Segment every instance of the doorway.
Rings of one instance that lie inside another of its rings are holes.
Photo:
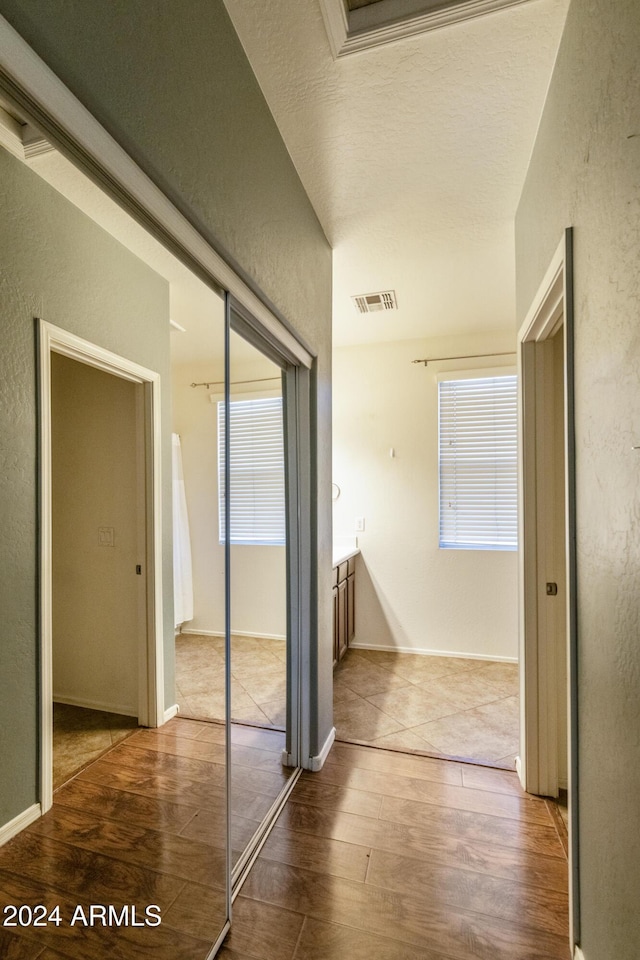
[[[520,462],[520,584],[521,742],[517,767],[522,785],[529,793],[555,798],[566,789],[570,873],[569,893],[572,945],[579,940],[578,888],[577,685],[575,513],[575,464],[573,418],[573,351],[572,230],[566,230],[518,336],[521,393],[520,398],[521,450]]]
[[[159,479],[155,465],[153,395],[157,375],[40,320],[40,449],[42,483],[41,594],[42,600],[41,759],[42,805],[45,811],[52,805],[54,782],[54,708],[59,722],[59,744],[67,744],[67,756],[58,755],[55,787],[70,774],[140,726],[154,726],[163,721],[161,634],[156,628],[157,563]],[[68,742],[74,741],[74,756],[69,755]]]

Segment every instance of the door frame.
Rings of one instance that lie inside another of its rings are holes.
[[[39,318],[36,331],[38,350],[40,569],[39,586],[40,604],[40,801],[42,814],[51,808],[53,797],[53,687],[52,486],[51,432],[52,428],[51,353],[57,353],[122,379],[142,385],[144,389],[143,452],[145,479],[146,602],[146,628],[139,647],[140,680],[138,687],[138,719],[143,726],[160,726],[165,720],[164,695],[162,553],[160,375]]]
[[[564,350],[564,408],[566,607],[568,779],[570,936],[572,945],[579,941],[578,756],[576,519],[575,496],[574,363],[573,256],[573,229],[567,227],[518,334],[520,452],[519,457],[519,585],[520,751],[516,766],[523,788],[533,794],[558,796],[557,733],[554,713],[557,709],[558,679],[555,667],[557,650],[538,629],[538,601],[543,580],[537,568],[538,532],[543,530],[536,506],[536,433],[540,407],[539,387],[536,382],[535,347],[562,329]]]

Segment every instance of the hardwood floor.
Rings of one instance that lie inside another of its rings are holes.
[[[523,794],[514,773],[348,744],[335,744],[321,773],[302,775],[235,902],[232,929],[219,955],[228,960],[568,960],[567,860],[562,840],[563,822],[547,801]],[[222,862],[220,732],[211,724],[175,719],[158,732],[140,731],[105,755],[56,793],[53,810],[0,850],[0,904],[59,905],[64,922],[59,926],[0,928],[0,957],[7,960],[204,960],[220,924],[224,897],[217,870]],[[239,750],[238,798],[243,803],[242,816],[233,817],[234,845],[240,847],[260,816],[263,777],[272,778],[267,747],[258,738],[271,732],[246,728]],[[162,924],[156,927],[69,926],[76,903],[143,907],[154,902],[162,907]]]
[[[232,929],[219,955],[226,960],[483,960],[569,960],[568,926],[567,861],[558,826],[547,801],[524,795],[514,773],[337,743],[320,774],[303,774],[234,905]]]

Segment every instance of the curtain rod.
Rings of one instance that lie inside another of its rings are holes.
[[[281,381],[281,377],[272,377],[268,378],[260,378],[237,381],[230,381],[230,385],[239,385],[253,383],[275,381]],[[225,381],[209,381],[199,383],[193,382],[189,385],[193,388],[203,386],[208,389],[213,386],[224,386]]]
[[[414,364],[423,363],[426,367],[430,361],[431,362],[467,359],[484,358],[490,358],[502,356],[514,356],[516,355],[515,351],[504,352],[472,355],[431,358],[418,359],[411,361]]]

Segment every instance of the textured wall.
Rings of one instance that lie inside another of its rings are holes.
[[[306,341],[318,358],[315,379],[318,449],[317,526],[314,532],[313,556],[319,559],[313,590],[322,599],[318,606],[319,653],[312,653],[312,668],[319,672],[318,708],[312,731],[312,753],[323,742],[331,726],[331,517],[330,513],[331,401],[331,250],[299,180],[221,0],[92,0],[89,17],[85,0],[0,0],[0,11],[16,29],[205,235],[220,243],[263,290]]]
[[[3,532],[1,547],[0,608],[3,614],[3,637],[0,646],[0,676],[3,680],[0,701],[0,729],[2,738],[0,790],[0,825],[5,823],[36,801],[36,746],[38,679],[37,667],[36,384],[34,316],[40,317],[160,373],[168,388],[169,374],[168,284],[15,159],[0,149],[0,299],[2,303],[3,348],[0,357],[0,463],[0,528]],[[170,549],[170,492],[169,391],[163,395],[167,442],[164,448],[163,472],[165,496],[163,521]],[[165,636],[172,636],[171,599],[172,568],[169,548],[169,563],[165,567]],[[167,688],[173,690],[172,649],[167,650]]]
[[[633,960],[639,955],[640,929],[637,896],[640,885],[640,833],[638,829],[640,786],[640,607],[640,462],[633,446],[640,443],[640,301],[639,249],[640,245],[640,18],[637,0],[573,0],[516,221],[518,313],[520,323],[566,226],[575,226],[575,358],[579,686],[580,841],[582,946],[586,960]]]
[[[337,348],[334,352],[334,451],[333,478],[342,491],[333,508],[335,535],[355,535],[355,517],[365,516],[365,531],[357,535],[362,554],[356,581],[356,643],[501,658],[517,658],[517,552],[439,549],[438,460],[438,391],[436,374],[445,364],[427,367],[411,364],[416,357],[450,355],[510,349],[509,338],[503,337],[504,342],[454,339],[435,341],[408,341]],[[466,360],[448,364],[448,369],[467,369],[487,362]],[[395,459],[389,456],[389,448],[395,448]]]

